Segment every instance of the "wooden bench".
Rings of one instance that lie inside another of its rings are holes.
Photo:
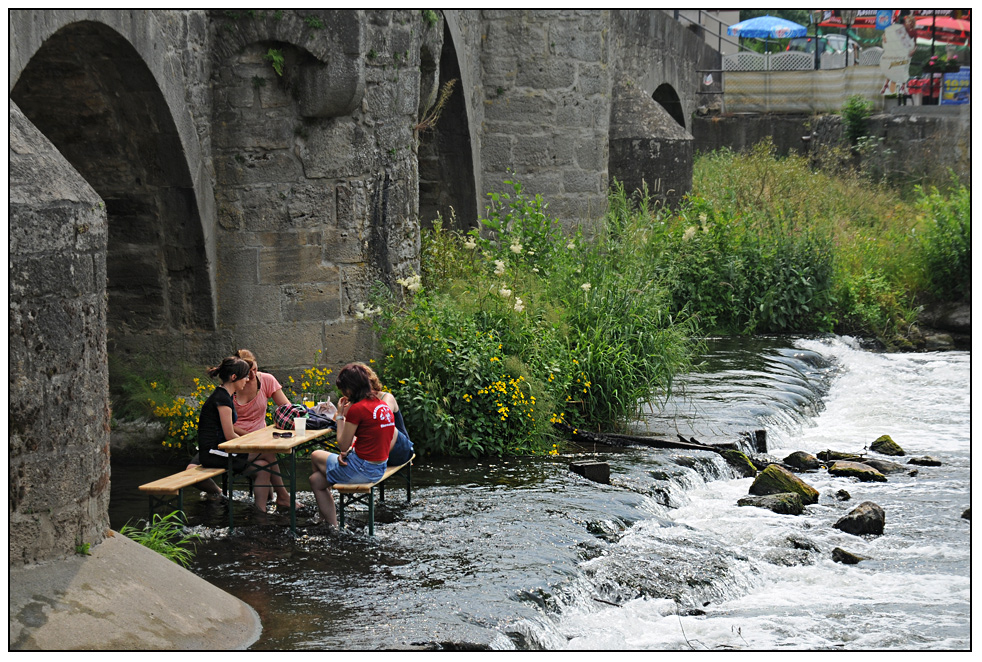
[[[210,468],[202,466],[196,466],[180,472],[140,486],[139,490],[149,495],[149,513],[151,521],[158,507],[172,506],[174,502],[173,497],[177,497],[177,509],[184,515],[183,489],[200,482],[226,473],[226,468]]]
[[[407,463],[397,466],[388,467],[380,480],[373,483],[361,483],[335,484],[334,488],[339,491],[338,509],[339,526],[343,528],[345,521],[345,506],[355,502],[368,503],[368,514],[369,534],[374,536],[374,525],[375,503],[374,494],[376,486],[379,490],[379,502],[384,501],[385,481],[396,474],[406,481],[407,503],[411,500],[411,464],[416,455],[413,455]]]

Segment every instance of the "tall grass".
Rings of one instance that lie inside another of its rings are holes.
[[[119,530],[121,534],[175,562],[185,567],[189,566],[194,554],[193,542],[200,537],[196,534],[185,534],[180,511],[175,511],[165,516],[154,514],[151,522],[145,524],[143,528],[134,527],[128,523]]]

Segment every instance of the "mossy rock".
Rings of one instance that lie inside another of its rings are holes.
[[[738,500],[738,506],[753,506],[768,509],[778,514],[799,515],[804,512],[804,506],[801,496],[797,493],[790,492],[763,496],[752,496],[744,497]]]
[[[777,465],[772,464],[767,467],[759,474],[750,488],[749,493],[758,496],[762,496],[792,492],[800,495],[803,504],[808,505],[817,503],[819,496],[818,491],[797,477],[792,472]]]
[[[870,449],[875,452],[885,455],[892,456],[904,456],[905,454],[904,450],[897,444],[892,439],[889,435],[882,435],[871,444]]]
[[[852,477],[856,478],[862,482],[886,482],[888,478],[871,466],[863,463],[844,461],[836,461],[828,470],[831,475],[841,477]]]
[[[740,474],[744,477],[752,477],[756,475],[758,471],[756,467],[743,452],[736,450],[723,450],[720,453],[724,460]]]

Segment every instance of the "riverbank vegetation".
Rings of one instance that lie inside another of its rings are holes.
[[[398,396],[420,452],[480,455],[552,451],[551,422],[562,421],[592,429],[615,430],[639,414],[639,406],[670,394],[674,376],[691,367],[702,336],[832,332],[876,339],[891,348],[905,348],[921,303],[932,298],[950,300],[968,297],[970,284],[970,191],[954,183],[947,191],[918,189],[905,196],[851,170],[814,172],[804,157],[777,158],[768,142],[746,154],[722,151],[696,159],[693,191],[678,210],[662,209],[615,186],[594,237],[563,235],[542,198],[526,193],[518,181],[508,182],[513,190],[492,193],[482,228],[464,235],[446,231],[439,220],[424,234],[420,276],[400,281],[403,298],[382,289],[364,312],[375,314],[384,356],[378,369],[388,387]]]

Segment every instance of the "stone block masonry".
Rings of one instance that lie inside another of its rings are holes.
[[[73,555],[77,545],[100,543],[108,530],[109,472],[109,421],[106,340],[105,260],[107,229],[105,205],[92,189],[10,101],[9,298],[9,355],[8,544],[11,563],[21,564]]]
[[[213,67],[220,94],[214,104],[216,181],[221,197],[217,268],[220,326],[234,330],[235,344],[260,350],[267,364],[283,372],[307,367],[322,348],[328,365],[336,366],[372,355],[371,338],[355,332],[356,345],[333,346],[336,325],[352,322],[353,305],[366,299],[375,280],[394,286],[395,279],[418,271],[418,241],[405,241],[418,235],[417,201],[418,169],[412,156],[419,101],[420,12],[396,11],[373,14],[373,21],[362,21],[360,12],[320,11],[324,30],[290,29],[272,15],[254,20],[214,20],[215,39],[228,45],[214,52]],[[282,74],[273,69],[267,53],[275,46],[285,60]],[[335,108],[322,99],[339,96],[353,101],[346,108]],[[275,348],[278,343],[292,346],[291,359]]]

